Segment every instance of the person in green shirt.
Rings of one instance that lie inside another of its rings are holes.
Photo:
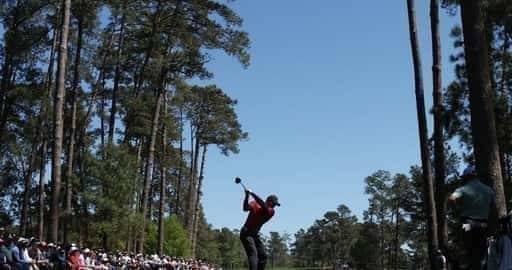
[[[461,176],[463,185],[455,190],[448,199],[451,203],[458,206],[460,210],[461,227],[463,234],[464,247],[469,260],[471,270],[480,270],[483,268],[487,245],[488,227],[488,223],[495,201],[495,193],[490,187],[481,182],[476,173],[475,167],[470,166],[464,170]]]

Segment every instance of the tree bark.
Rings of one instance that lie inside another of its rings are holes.
[[[398,266],[399,260],[398,262],[399,255],[400,245],[399,247],[400,241],[400,199],[397,199],[398,202],[396,206],[396,210],[395,217],[396,215],[395,234],[395,248],[394,265],[394,269],[397,270],[399,269],[399,264]]]
[[[24,180],[24,184],[23,201],[21,214],[20,225],[20,233],[23,237],[27,236],[28,216],[28,211],[30,204],[31,191],[33,172],[35,168],[37,148],[35,143],[34,145],[34,149],[29,158],[28,163],[28,168],[25,173]]]
[[[194,259],[196,255],[197,245],[197,238],[199,226],[199,217],[198,219],[200,212],[200,204],[202,193],[202,188],[204,177],[204,169],[206,157],[207,149],[207,144],[203,145],[202,158],[200,167],[200,171],[198,181],[196,196],[194,220],[193,232],[192,237],[192,255]]]
[[[504,216],[507,212],[499,154],[499,148],[496,133],[496,128],[494,112],[494,97],[491,85],[489,58],[488,57],[488,44],[486,41],[485,18],[485,8],[482,0],[461,0],[461,6],[462,24],[463,28],[465,56],[470,94],[471,124],[476,166],[479,175],[483,181],[493,187],[496,194],[496,209],[499,216]]]
[[[192,244],[193,237],[193,231],[195,218],[195,214],[197,190],[197,167],[199,156],[200,139],[196,130],[195,146],[192,170],[191,174],[191,178],[188,195],[188,201],[187,221],[188,219],[187,226],[187,231],[189,235],[189,239]]]
[[[184,106],[180,105],[180,134],[179,163],[178,172],[177,176],[176,187],[176,200],[174,208],[174,212],[175,214],[179,214],[180,207],[181,203],[181,193],[183,168],[182,164],[184,155],[183,146],[183,142],[184,138],[183,134],[184,130],[183,125],[184,125],[183,120],[183,107]]]
[[[63,0],[63,13],[64,11],[63,22],[61,28],[61,40],[60,40],[58,72],[54,110],[54,139],[53,148],[52,171],[52,196],[50,216],[49,241],[58,242],[59,214],[59,207],[61,183],[61,161],[63,134],[63,106],[65,95],[65,81],[67,57],[67,49],[71,4],[71,0]]]
[[[39,189],[39,214],[38,212],[39,219],[38,238],[42,241],[44,234],[45,190],[45,186],[44,182],[46,177],[46,157],[48,149],[48,137],[44,134],[49,131],[48,124],[49,121],[48,116],[49,101],[52,95],[52,86],[54,66],[55,51],[56,51],[58,36],[58,30],[54,29],[52,46],[51,48],[49,61],[45,85],[46,87],[46,92],[42,100],[40,116],[41,122],[41,127],[39,131],[39,136],[41,140],[40,158]]]
[[[435,173],[436,188],[435,197],[438,222],[438,233],[439,245],[442,250],[446,251],[448,247],[448,229],[446,215],[447,209],[445,185],[446,170],[445,167],[445,154],[443,128],[443,114],[444,110],[442,100],[442,58],[440,32],[439,5],[439,0],[431,0],[430,5],[431,30],[432,40],[432,46],[433,64],[432,69],[433,75],[434,127],[434,151]]]
[[[105,115],[106,97],[105,84],[105,80],[103,80],[102,85],[102,91],[100,103],[100,113],[99,111],[100,119],[100,141],[101,149],[105,149]],[[103,159],[105,158],[104,156]]]
[[[66,174],[66,198],[65,202],[64,225],[64,242],[68,243],[72,219],[72,196],[73,194],[72,181],[74,165],[74,157],[76,136],[77,106],[77,93],[80,80],[79,67],[80,67],[82,42],[83,28],[82,18],[78,18],[78,22],[77,45],[74,63],[74,72],[71,93],[71,125],[68,149],[68,158]]]
[[[160,179],[161,177],[160,186],[160,191],[159,212],[159,216],[158,239],[158,253],[161,257],[163,255],[164,247],[165,234],[164,225],[165,203],[167,183],[166,185],[166,160],[167,151],[166,153],[167,139],[167,128],[165,123],[163,123],[162,138],[162,159],[160,163],[161,165],[161,172]],[[167,96],[168,95],[164,94],[164,109],[163,107],[164,116],[167,112]]]
[[[39,186],[38,193],[39,191],[38,216],[39,225],[38,230],[38,238],[42,241],[44,234],[44,224],[45,218],[44,220],[45,200],[45,185],[44,183],[46,175],[46,161],[47,145],[47,141],[45,138],[42,143],[40,155],[41,160],[40,165]]]
[[[435,258],[434,253],[438,246],[437,222],[432,175],[432,170],[430,160],[430,153],[428,143],[427,127],[424,96],[423,79],[421,63],[419,43],[418,39],[415,9],[415,4],[414,0],[407,0],[410,38],[412,53],[414,67],[415,81],[415,90],[417,111],[420,146],[422,165],[422,171],[424,190],[424,200],[427,217],[427,229],[429,257],[431,264],[431,269],[435,269]]]
[[[142,233],[139,245],[139,252],[142,253],[144,252],[144,245],[146,224],[148,209],[149,195],[153,176],[155,148],[157,132],[159,123],[159,119],[161,104],[164,97],[165,90],[163,88],[158,95],[156,101],[155,108],[153,116],[150,141],[148,147],[147,161],[146,165],[146,169],[142,199],[142,205],[141,209],[142,219]]]

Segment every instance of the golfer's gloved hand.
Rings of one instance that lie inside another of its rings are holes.
[[[465,232],[467,232],[471,230],[471,224],[463,224],[462,227]]]
[[[247,189],[245,190],[246,194],[250,195],[248,194],[252,194],[252,191],[250,189]]]

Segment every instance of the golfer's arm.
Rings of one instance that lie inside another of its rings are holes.
[[[250,211],[251,208],[249,204],[249,195],[250,194],[246,193],[245,198],[243,204],[243,211],[248,212],[246,211]]]
[[[251,194],[255,200],[263,209],[267,209],[267,207],[265,201],[264,201],[257,195],[253,193],[251,193]]]

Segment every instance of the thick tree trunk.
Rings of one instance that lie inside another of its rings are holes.
[[[430,153],[428,143],[428,136],[425,107],[424,99],[423,80],[419,44],[418,38],[414,0],[407,0],[410,38],[414,67],[416,100],[418,123],[422,164],[424,192],[424,200],[427,217],[427,231],[429,256],[432,270],[435,266],[435,260],[434,253],[438,246],[437,221],[433,187],[432,170],[430,160]]]
[[[59,214],[59,206],[61,186],[61,161],[63,134],[63,107],[65,95],[65,81],[67,57],[67,47],[69,30],[69,26],[71,6],[71,0],[63,0],[63,13],[64,11],[63,22],[61,28],[61,36],[59,52],[58,71],[54,109],[54,139],[53,148],[52,171],[52,198],[50,210],[50,217],[49,240],[54,243],[58,242]]]
[[[110,113],[109,129],[108,134],[108,139],[109,143],[113,143],[113,141],[115,130],[115,119],[117,111],[117,94],[121,77],[121,58],[123,46],[124,37],[125,17],[125,10],[123,5],[122,11],[123,15],[122,16],[120,24],[120,31],[118,39],[118,48],[116,52],[116,61],[114,78],[114,82],[112,94],[112,101]]]
[[[204,177],[204,169],[206,157],[207,149],[207,145],[203,145],[202,158],[200,167],[200,171],[198,181],[197,191],[196,193],[195,212],[194,216],[195,216],[193,229],[192,240],[192,255],[195,259],[197,247],[197,238],[199,226],[200,203],[202,194],[202,188]]]
[[[71,225],[72,223],[72,198],[73,192],[72,181],[74,165],[74,158],[76,135],[77,95],[78,87],[80,80],[80,75],[79,71],[81,59],[82,38],[83,30],[82,19],[79,17],[78,22],[77,45],[74,63],[74,72],[71,93],[71,123],[68,151],[68,157],[66,175],[66,195],[64,215],[64,242],[68,243]]]
[[[44,229],[45,195],[45,189],[46,167],[46,163],[48,148],[48,136],[44,133],[49,132],[48,125],[49,120],[48,117],[49,100],[51,100],[52,92],[52,87],[55,52],[57,47],[58,31],[56,28],[53,34],[53,40],[50,55],[45,85],[46,87],[46,92],[42,100],[40,116],[41,120],[41,127],[39,131],[39,136],[41,140],[41,146],[39,170],[40,170],[39,177],[39,202],[38,206],[39,210],[38,213],[39,219],[38,237],[41,241],[44,236]]]
[[[432,46],[433,64],[432,69],[433,75],[434,127],[434,150],[435,172],[436,189],[435,196],[438,224],[438,233],[439,245],[442,250],[446,251],[448,247],[448,229],[446,215],[447,210],[445,186],[445,154],[443,128],[443,112],[444,110],[442,100],[442,61],[440,33],[439,10],[439,0],[431,0],[430,5],[431,30],[432,38]]]
[[[149,195],[151,187],[151,183],[153,178],[154,160],[155,148],[157,132],[159,124],[159,120],[161,104],[164,97],[165,90],[163,88],[158,95],[156,100],[155,109],[153,115],[151,130],[151,135],[148,147],[147,161],[146,165],[146,169],[142,198],[142,205],[141,209],[142,219],[142,227],[140,240],[138,252],[142,253],[144,252],[144,248],[145,232],[147,220],[148,209]]]
[[[165,233],[164,226],[165,208],[166,190],[167,186],[166,181],[166,161],[165,161],[167,153],[166,151],[167,141],[167,128],[165,123],[163,123],[162,138],[162,160],[160,161],[161,167],[161,172],[160,179],[161,177],[160,186],[160,190],[159,213],[159,218],[158,223],[159,221],[158,232],[158,253],[161,257],[163,255],[164,247],[164,242],[165,238],[164,237]],[[164,103],[164,107],[163,109],[164,115],[167,114],[167,96],[165,93]]]
[[[485,8],[482,0],[461,0],[461,8],[465,54],[469,87],[470,91],[470,100],[472,135],[475,157],[477,171],[482,180],[494,188],[496,195],[496,208],[498,215],[503,216],[507,211],[499,155],[499,148],[497,140],[493,101],[494,103],[494,97],[491,85],[488,54],[488,43],[486,42],[485,19]]]

